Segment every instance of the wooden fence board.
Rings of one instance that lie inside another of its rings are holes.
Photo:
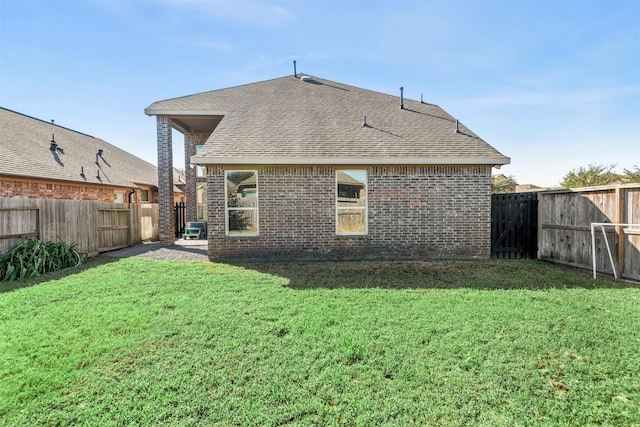
[[[92,254],[97,252],[97,247],[95,243],[95,225],[93,208],[95,202],[89,201],[44,199],[39,199],[40,211],[40,231],[39,236],[42,241],[62,241],[69,244],[76,244],[79,251]]]
[[[0,253],[6,252],[6,250],[19,244],[23,237],[36,237],[38,232],[38,212],[37,201],[33,199],[0,198]]]
[[[129,210],[125,204],[107,203],[98,203],[97,208],[98,252],[103,252],[112,249],[130,246],[130,241]]]
[[[134,216],[140,220],[139,226],[140,228],[140,241],[155,241],[159,239],[159,208],[158,204],[139,204],[140,212],[138,216]]]
[[[128,219],[130,230],[129,238],[130,240],[130,245],[134,246],[141,243],[141,220],[140,216],[142,211],[141,205],[137,204],[132,204],[129,206]]]
[[[37,237],[44,241],[63,241],[69,244],[76,244],[79,251],[93,255],[105,251],[140,243],[145,235],[145,240],[158,239],[158,205],[150,204],[141,205],[135,204],[130,205],[90,201],[44,199],[0,198],[0,254],[18,244],[22,236]]]
[[[625,223],[640,224],[640,184],[614,186],[561,191],[540,192],[539,215],[540,220],[539,235],[539,259],[590,269],[592,268],[591,223]],[[622,270],[622,277],[640,279],[640,234],[625,233],[622,227],[605,227],[606,235],[618,271]],[[602,231],[598,228],[595,238],[597,271],[609,274],[613,273]]]
[[[624,233],[627,238],[625,242],[624,257],[624,267],[623,277],[630,278],[636,280],[640,280],[640,226],[636,229],[632,230],[628,230],[628,234]],[[624,197],[625,202],[623,206],[624,212],[624,223],[636,224],[640,224],[640,186],[637,188],[628,188]]]

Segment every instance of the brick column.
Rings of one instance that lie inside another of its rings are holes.
[[[158,187],[159,209],[159,239],[161,245],[171,245],[175,243],[175,212],[173,186],[173,169],[172,146],[172,130],[168,116],[157,116],[157,141],[158,163]]]
[[[197,153],[195,148],[196,142],[193,134],[184,134],[185,156],[185,176],[186,182],[185,186],[186,204],[186,221],[196,221],[197,217],[196,181],[196,168],[191,166],[190,158]]]
[[[197,171],[195,165],[191,168],[190,158],[196,154],[196,145],[204,145],[210,133],[189,133],[184,135],[185,141],[185,172],[186,184],[185,188],[186,198],[186,221],[197,221],[197,208],[196,185],[198,180],[197,175]],[[205,176],[200,181],[205,181]]]

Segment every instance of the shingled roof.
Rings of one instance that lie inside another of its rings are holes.
[[[98,138],[0,107],[0,175],[30,178],[35,178],[132,188],[138,187],[138,184],[149,186],[157,186],[158,173],[155,166],[123,150]],[[52,137],[55,141],[56,145],[52,151]]]
[[[149,115],[166,115],[178,120],[191,115],[216,117],[219,122],[198,155],[192,157],[192,162],[200,164],[473,164],[501,165],[509,163],[509,158],[500,153],[461,123],[456,133],[456,120],[437,105],[406,99],[402,110],[400,97],[363,89],[315,77],[298,74],[256,83],[155,102],[144,111]]]

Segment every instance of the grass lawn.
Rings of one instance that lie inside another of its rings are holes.
[[[0,425],[448,425],[640,425],[640,286],[604,278],[593,281],[589,273],[533,261],[278,263],[235,265],[158,261],[135,258],[117,260],[101,257],[78,269],[19,285],[31,285],[0,293]]]

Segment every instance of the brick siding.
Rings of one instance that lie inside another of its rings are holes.
[[[114,202],[114,192],[125,193],[127,198],[130,190],[125,188],[120,188],[92,185],[86,185],[62,182],[14,179],[7,177],[0,177],[0,197],[42,198],[53,199],[90,200],[108,202]],[[157,203],[158,196],[155,190],[150,189],[149,192],[150,203]],[[140,190],[136,190],[136,198],[139,203],[140,200]]]
[[[172,245],[175,241],[175,212],[173,186],[172,132],[169,118],[165,116],[157,116],[157,141],[158,163],[158,182],[159,204],[159,240],[162,245]]]
[[[23,181],[13,180],[9,178],[0,178],[0,197],[12,197],[35,198],[84,200],[108,201],[113,203],[114,193],[112,189],[88,186],[72,185],[57,183],[30,181]]]
[[[488,258],[490,253],[490,166],[386,166],[356,167],[294,166],[229,167],[233,170],[258,170],[259,236],[249,237],[225,237],[225,222],[224,167],[209,167],[207,181],[209,220],[209,256],[210,260],[245,259],[294,259],[393,258],[397,259],[428,258]],[[351,170],[366,169],[368,173],[368,234],[356,236],[336,236],[336,170]]]
[[[196,190],[197,182],[206,180],[202,177],[197,177],[197,168],[191,165],[191,157],[196,154],[196,145],[204,145],[211,132],[202,132],[198,133],[191,133],[185,134],[185,176],[186,180],[185,193],[186,198],[189,202],[186,206],[186,221],[197,221],[197,201]]]

